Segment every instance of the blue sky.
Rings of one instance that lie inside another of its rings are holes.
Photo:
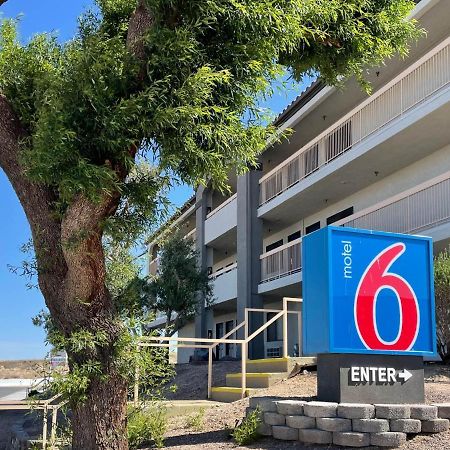
[[[0,206],[2,213],[0,223],[0,359],[35,359],[44,357],[48,350],[44,345],[44,332],[31,324],[31,318],[44,308],[43,298],[37,289],[27,290],[25,279],[10,272],[7,265],[18,266],[25,257],[20,251],[20,246],[30,239],[30,230],[21,206],[4,173],[0,169]],[[73,0],[69,1],[53,0],[32,1],[28,0],[10,0],[0,8],[0,17],[17,17],[22,14],[20,29],[22,40],[26,40],[34,34],[41,32],[56,32],[61,41],[69,40],[76,30],[77,18],[84,8],[93,4],[87,0]],[[301,91],[301,86],[295,86],[286,93],[277,92],[264,106],[268,106],[277,114]],[[188,186],[180,186],[171,193],[171,200],[176,205],[182,204],[193,192]]]

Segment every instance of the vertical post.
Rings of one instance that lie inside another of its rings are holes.
[[[56,406],[52,408],[52,425],[51,430],[50,445],[51,450],[55,447],[56,443],[57,422],[58,407],[59,406]]]
[[[248,337],[249,324],[248,321],[248,308],[245,308],[244,317],[244,339],[246,340]]]
[[[139,369],[138,358],[137,357],[136,362],[135,373],[134,392],[133,398],[134,402],[134,406],[136,407],[138,406],[139,398]],[[137,351],[139,354],[140,350],[140,346],[138,342],[137,347]]]
[[[42,446],[43,450],[46,450],[47,448],[47,424],[48,408],[48,404],[45,404],[44,407],[43,412],[44,410],[43,425],[43,435],[42,440],[43,438]]]
[[[211,345],[208,350],[208,392],[207,394],[209,400],[211,398],[212,388],[212,347]]]
[[[247,346],[248,344],[247,340],[243,340],[245,341],[241,344],[241,398],[245,398],[246,390],[246,370],[247,350]]]
[[[283,319],[283,357],[286,358],[288,357],[288,314],[287,299],[283,297],[283,312],[284,310]]]
[[[302,331],[301,327],[302,325],[301,316],[301,312],[299,312],[297,313],[298,319],[298,353],[299,357],[302,356]]]

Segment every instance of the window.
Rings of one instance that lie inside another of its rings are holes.
[[[276,321],[267,327],[267,342],[271,342],[278,341],[278,336],[277,321]],[[269,312],[271,313],[267,313],[266,317],[267,321],[271,320],[276,314],[277,313]]]
[[[320,221],[317,222],[310,225],[305,228],[305,234],[308,234],[315,231],[320,229]]]
[[[283,245],[283,239],[282,239],[266,246],[266,252],[268,252]]]
[[[354,208],[352,207],[350,207],[333,215],[327,218],[327,225],[329,225],[340,220],[353,214],[354,212]]]
[[[288,239],[288,243],[298,239],[301,237],[301,231],[298,231],[288,235],[287,241]]]

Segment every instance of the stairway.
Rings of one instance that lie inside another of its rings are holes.
[[[270,358],[254,360],[247,360],[246,387],[245,396],[249,396],[259,389],[268,388],[278,381],[288,377],[294,368],[299,369],[317,364],[315,358],[301,358]],[[213,387],[211,393],[211,399],[220,402],[232,402],[241,399],[241,385],[242,373],[226,374],[226,386],[222,387]]]

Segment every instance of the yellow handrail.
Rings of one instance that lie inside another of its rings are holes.
[[[248,351],[248,343],[265,330],[277,320],[283,317],[283,358],[288,356],[287,328],[288,324],[287,319],[288,314],[297,314],[299,318],[299,325],[301,316],[299,311],[288,311],[288,302],[302,303],[301,299],[283,297],[283,310],[256,308],[245,308],[245,312],[244,321],[220,338],[199,338],[156,336],[143,336],[138,343],[138,347],[158,347],[167,348],[171,347],[182,348],[204,348],[208,349],[208,398],[211,398],[212,386],[212,361],[213,351],[216,346],[222,343],[233,343],[241,345],[241,395],[244,399],[246,390],[246,363]],[[248,335],[248,328],[249,324],[248,315],[249,312],[274,312],[278,313],[250,335]],[[243,327],[245,327],[244,335],[244,339],[227,339]],[[138,404],[138,391],[139,375],[137,371],[136,374],[134,393],[134,403]],[[299,327],[299,346],[301,341],[300,325]],[[175,341],[176,344],[169,343]]]

